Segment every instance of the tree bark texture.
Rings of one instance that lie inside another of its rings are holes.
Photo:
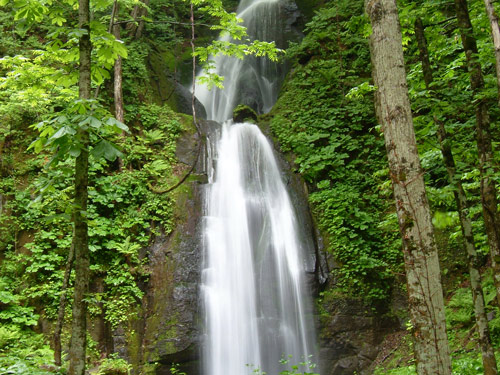
[[[493,165],[493,156],[490,127],[490,122],[487,103],[484,98],[477,98],[475,101],[476,129],[476,136],[479,160],[480,182],[481,201],[483,210],[483,214],[490,252],[497,298],[497,303],[500,307],[500,218],[497,210],[498,204],[496,194],[496,188],[494,180],[491,177]],[[477,96],[484,87],[484,82],[480,64],[478,60],[478,51],[476,41],[473,35],[473,30],[466,0],[455,0],[455,6],[457,14],[457,18],[470,76],[471,86],[474,96]]]
[[[478,332],[484,370],[484,375],[496,375],[498,372],[497,365],[491,340],[485,306],[484,296],[479,269],[479,264],[472,231],[472,225],[468,210],[468,205],[466,195],[461,182],[460,176],[457,176],[455,164],[449,137],[446,132],[444,123],[435,118],[434,122],[438,125],[438,129],[437,133],[440,144],[443,161],[447,170],[449,182],[455,188],[453,190],[459,216],[464,242],[465,249],[467,254],[476,325]],[[422,63],[424,80],[428,90],[433,80],[433,76],[422,19],[417,18],[415,25],[415,33]]]
[[[114,64],[114,96],[115,118],[120,122],[124,123],[124,110],[123,95],[122,84],[123,80],[122,57],[118,56]],[[120,27],[121,28],[120,24],[115,23],[119,10],[119,3],[115,0],[113,7],[112,16],[111,23],[112,21],[112,30],[113,34],[118,41],[121,37]],[[118,160],[119,171],[123,169],[124,165],[123,159],[120,157]],[[121,136],[124,137],[125,135],[124,131],[122,131]]]
[[[54,361],[57,366],[61,366],[62,361],[61,358],[62,347],[61,342],[61,334],[64,321],[65,310],[67,298],[67,289],[69,284],[69,280],[71,272],[73,266],[74,256],[74,246],[72,242],[68,256],[65,269],[61,294],[59,303],[58,312],[58,316],[55,328],[54,337]],[[73,235],[74,238],[74,232]]]
[[[498,94],[498,103],[500,107],[500,31],[498,19],[497,15],[494,8],[492,0],[484,0],[484,2],[490,23],[491,28],[491,32],[493,41],[496,65],[495,63],[496,71],[497,82]]]
[[[119,121],[123,123],[124,121],[123,95],[122,86],[122,59],[119,55],[115,62],[114,67],[114,91],[115,113],[115,118]],[[117,40],[120,40],[120,25],[114,23],[112,28],[113,34]],[[115,19],[118,12],[118,8],[119,6],[117,2],[115,2]]]
[[[75,166],[74,235],[75,277],[70,348],[69,355],[70,362],[68,375],[84,375],[85,371],[86,347],[86,320],[87,306],[85,298],[89,288],[89,278],[90,274],[89,265],[88,232],[86,215],[88,194],[88,152],[89,140],[88,131],[80,129],[79,134],[83,146],[80,154],[76,159]],[[90,99],[91,93],[91,51],[92,47],[90,37],[90,19],[89,0],[79,0],[79,28],[87,31],[79,39],[79,99]]]
[[[127,28],[130,32],[130,35],[134,37],[135,40],[140,39],[144,28],[144,22],[142,18],[147,15],[147,8],[145,7],[149,5],[149,0],[141,0],[144,5],[136,5],[133,10],[131,14],[132,19],[138,23],[132,23],[128,24]]]
[[[445,323],[444,304],[438,256],[420,162],[417,150],[405,73],[400,26],[395,0],[366,0],[366,8],[373,30],[370,43],[374,83],[377,87],[376,98],[377,115],[383,128],[400,229],[403,241],[403,248],[411,319],[414,329],[416,367],[419,375],[451,375],[451,363]]]

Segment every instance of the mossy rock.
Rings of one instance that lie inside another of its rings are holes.
[[[152,91],[152,98],[155,103],[159,105],[168,105],[173,111],[192,115],[191,96],[189,89],[181,84],[178,75],[182,79],[183,72],[187,72],[186,66],[192,69],[184,63],[191,64],[190,55],[190,51],[186,50],[179,59],[170,51],[161,46],[156,45],[148,56],[147,64],[150,77],[150,84]],[[195,108],[197,113],[200,118],[206,118],[206,111],[202,104],[195,98]]]
[[[233,114],[233,119],[235,123],[242,123],[244,122],[257,123],[257,115],[255,111],[250,107],[246,105],[239,105],[234,109]]]

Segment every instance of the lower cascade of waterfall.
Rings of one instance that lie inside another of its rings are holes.
[[[205,225],[205,260],[202,276],[202,294],[205,316],[204,375],[247,375],[257,368],[271,375],[278,375],[284,368],[280,364],[280,358],[289,358],[292,365],[308,359],[314,352],[314,338],[311,305],[305,283],[305,270],[307,255],[298,236],[297,220],[270,144],[257,125],[226,122],[216,146],[216,162],[215,173],[211,175],[207,191]]]

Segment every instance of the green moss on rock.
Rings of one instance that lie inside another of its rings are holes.
[[[233,114],[233,119],[235,123],[240,123],[244,122],[257,123],[257,115],[255,111],[250,107],[246,105],[239,105],[234,109]]]

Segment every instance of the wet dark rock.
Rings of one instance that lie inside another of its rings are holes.
[[[124,328],[123,325],[119,325],[113,332],[112,341],[113,343],[114,353],[117,353],[120,358],[125,358],[128,356],[127,349],[128,344],[127,341],[126,333]]]
[[[172,81],[174,99],[176,103],[176,110],[181,113],[192,115],[193,114],[192,107],[192,95],[190,90],[176,81]],[[197,117],[204,119],[206,118],[206,111],[202,103],[195,98],[195,109]]]
[[[284,1],[281,5],[281,12],[283,19],[283,26],[284,40],[289,41],[285,43],[287,44],[291,41],[295,42],[300,41],[303,37],[302,31],[305,25],[304,21],[303,12],[298,6],[295,1]]]
[[[387,334],[401,328],[397,318],[371,311],[361,300],[342,298],[323,303],[322,307],[329,314],[323,316],[321,320],[319,335],[321,351],[319,361],[321,375],[351,375],[355,374],[366,375],[373,373],[373,364],[380,350],[380,346]]]
[[[192,97],[190,89],[184,85],[180,83],[180,78],[177,73],[172,72],[172,68],[169,64],[169,59],[172,58],[169,52],[159,45],[155,45],[155,47],[151,52],[147,59],[149,70],[150,81],[149,83],[152,89],[153,99],[157,104],[162,105],[167,104],[175,111],[187,114],[192,115]],[[206,113],[204,106],[195,98],[195,109],[196,113],[199,118],[206,118]]]
[[[259,113],[263,113],[263,104],[264,106],[263,100],[257,88],[247,84],[247,82],[253,82],[253,77],[249,77],[243,80],[246,84],[242,84],[239,90],[237,98],[241,105]],[[244,122],[239,120],[235,120],[235,122]],[[255,123],[256,121],[254,120],[249,122]],[[234,118],[234,111],[233,113],[233,120]]]
[[[170,369],[171,363],[179,363],[181,369],[189,375],[195,375],[196,372],[187,371],[190,361],[197,361],[197,355],[185,356],[186,352],[197,353],[199,337],[198,316],[198,282],[200,278],[201,251],[200,246],[201,205],[199,185],[195,182],[188,182],[177,193],[177,225],[173,231],[167,235],[162,229],[148,250],[148,264],[151,274],[145,289],[142,310],[129,333],[127,358],[138,367],[141,374],[165,374],[166,369]],[[151,369],[157,367],[158,372],[145,371],[149,364]],[[122,341],[119,334],[114,340]],[[152,364],[159,363],[158,367]]]

